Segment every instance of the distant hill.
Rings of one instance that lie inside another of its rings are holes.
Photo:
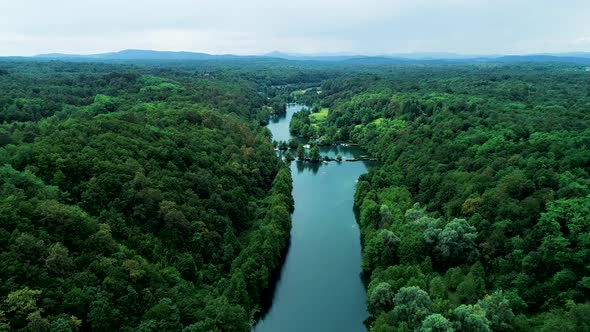
[[[486,58],[490,59],[499,57],[499,55],[478,55],[468,54],[470,55],[452,53],[448,52],[420,52],[418,53],[401,53],[387,54],[388,57],[409,59],[416,60],[456,60],[465,59]]]
[[[514,62],[518,63],[523,62],[562,62],[586,65],[590,65],[590,53],[581,52],[558,54],[505,55],[465,55],[450,53],[413,53],[382,55],[377,56],[355,55],[320,55],[292,54],[275,51],[264,55],[264,56],[284,59],[288,60],[344,62],[352,64],[367,64],[422,63],[438,62],[457,63],[493,63],[497,62],[506,63]]]
[[[344,61],[354,59],[366,58],[368,56],[362,55],[333,54],[308,54],[290,53],[286,53],[278,51],[274,51],[263,55],[264,57],[277,58],[289,60],[306,61],[332,61],[330,62],[339,61]]]
[[[204,60],[221,59],[238,58],[241,56],[231,55],[214,55],[203,53],[180,51],[181,52],[169,51],[141,50],[135,50],[132,49],[115,52],[103,53],[98,54],[84,55],[54,53],[37,55],[35,58],[70,59],[86,59],[109,60]]]
[[[546,55],[562,57],[566,57],[585,58],[590,58],[590,52],[570,52],[566,53],[553,53],[543,54],[541,55]]]
[[[586,65],[590,65],[590,54],[586,53],[582,53],[586,56],[556,55],[534,55],[512,56],[504,56],[494,59],[495,61],[512,63],[515,62],[563,62],[579,64]]]
[[[130,50],[87,55],[53,53],[34,56],[32,59],[75,61],[185,61],[225,60],[254,59],[262,60],[269,59],[278,59],[294,61],[331,62],[340,62],[348,64],[385,64],[442,62],[447,63],[511,63],[534,62],[556,62],[573,63],[581,65],[590,65],[590,53],[584,52],[520,55],[465,55],[441,52],[435,53],[416,53],[396,54],[373,56],[341,54],[309,54],[287,53],[276,51],[261,55],[244,56],[227,54],[223,55],[216,55],[204,53],[181,51]]]

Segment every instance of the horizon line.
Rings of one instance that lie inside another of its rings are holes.
[[[0,55],[0,57],[35,57],[55,55],[70,56],[82,56],[87,57],[108,54],[115,54],[127,51],[162,52],[163,53],[178,53],[199,54],[215,56],[253,56],[272,57],[273,54],[296,57],[369,57],[392,56],[411,56],[422,55],[426,56],[431,55],[433,56],[440,55],[467,57],[495,57],[510,56],[559,55],[586,54],[590,55],[590,51],[568,51],[546,52],[506,53],[494,52],[496,53],[461,53],[449,51],[425,51],[403,52],[373,53],[352,52],[344,51],[327,52],[305,53],[290,51],[275,50],[258,53],[210,53],[205,51],[164,49],[151,49],[130,48],[111,51],[106,51],[86,53],[68,53],[57,51],[46,52],[29,55]]]

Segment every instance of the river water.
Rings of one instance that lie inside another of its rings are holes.
[[[293,161],[291,165],[293,180],[293,195],[295,202],[295,210],[292,216],[292,227],[290,245],[272,300],[271,308],[261,317],[253,332],[348,331],[366,331],[363,321],[368,317],[365,299],[366,293],[360,277],[361,269],[361,250],[359,230],[353,210],[353,199],[355,184],[359,176],[367,172],[372,162],[335,162],[312,164]],[[293,114],[302,109],[301,105],[292,104],[287,106],[287,114],[279,117],[272,118],[268,126],[273,134],[273,139],[278,141],[292,139],[288,129],[290,120]],[[338,147],[320,147],[321,154],[333,157],[340,155],[345,158],[359,157],[364,151],[355,147]]]

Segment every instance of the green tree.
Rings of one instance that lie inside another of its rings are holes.
[[[39,310],[31,313],[27,316],[27,319],[28,323],[26,329],[27,331],[44,332],[49,331],[50,327],[49,321],[45,318],[41,318],[41,313]]]
[[[27,287],[9,293],[7,297],[4,302],[8,312],[12,312],[18,315],[27,315],[37,310],[37,301],[39,297],[42,293],[40,290],[33,290]]]
[[[425,230],[424,235],[426,243],[433,246],[433,252],[440,261],[449,264],[459,264],[476,260],[479,256],[479,252],[476,243],[476,239],[478,235],[477,230],[464,219],[454,219],[442,228],[435,226],[431,226]]]
[[[299,160],[304,160],[305,158],[305,150],[303,146],[304,145],[299,144],[296,151],[296,155]]]
[[[177,307],[170,298],[163,298],[154,306],[147,311],[144,316],[144,320],[155,322],[156,330],[161,331],[169,331],[178,330],[182,329],[179,312]]]
[[[488,295],[478,302],[478,305],[485,310],[486,316],[490,322],[490,328],[494,331],[508,331],[512,329],[512,322],[515,317],[510,306],[508,299],[504,295],[502,291],[496,291],[489,295]]]
[[[490,332],[490,323],[486,316],[486,312],[481,306],[477,305],[462,305],[454,309],[453,313],[454,319],[454,326],[457,331],[480,332]]]
[[[437,275],[430,281],[429,286],[429,294],[431,298],[436,298],[445,299],[447,296],[447,289],[445,284],[443,278],[438,275]]]
[[[53,273],[55,275],[63,277],[70,273],[74,266],[73,261],[69,255],[69,251],[62,243],[56,243],[49,247],[47,257],[45,261],[45,264],[49,272]]]
[[[439,314],[431,314],[425,318],[420,327],[417,331],[422,332],[451,332],[455,331],[451,323],[443,316]]]
[[[105,292],[99,292],[95,300],[91,302],[88,314],[88,318],[93,329],[100,330],[109,330],[116,329],[120,323],[120,311],[113,303],[111,299],[112,295]]]
[[[319,149],[317,145],[313,145],[315,146],[311,147],[309,155],[310,155],[310,161],[313,162],[319,162],[321,159],[321,157]]]
[[[379,313],[389,311],[393,307],[395,294],[390,284],[385,282],[380,282],[377,286],[373,288],[369,295],[368,303],[369,307],[369,311],[375,316]]]
[[[51,323],[49,328],[50,332],[72,332],[74,331],[72,325],[71,320],[67,318],[61,317],[51,322]]]
[[[292,138],[288,142],[288,147],[291,149],[297,149],[299,146],[299,144],[297,140]]]
[[[424,319],[431,314],[432,306],[432,302],[427,293],[418,287],[413,286],[411,287],[404,287],[399,290],[394,299],[394,304],[393,315],[396,321],[406,322],[410,328],[417,329],[421,326]]]
[[[285,160],[289,162],[293,160],[294,160],[294,158],[292,154],[288,149],[286,152],[285,150],[284,156]]]
[[[400,244],[400,239],[392,232],[388,230],[380,230],[372,235],[368,240],[363,252],[363,269],[370,271],[376,268],[377,266],[385,268],[395,264],[399,261],[397,254]]]

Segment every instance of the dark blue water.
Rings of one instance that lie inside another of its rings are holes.
[[[271,307],[254,328],[254,332],[327,331],[366,331],[363,321],[368,317],[365,299],[365,291],[360,277],[361,269],[361,255],[360,236],[353,209],[353,199],[355,184],[360,175],[367,172],[370,163],[362,162],[334,162],[315,164],[304,163],[293,161],[291,165],[293,177],[295,208],[292,218],[291,244],[274,295]],[[272,132],[274,140],[289,140],[291,136],[288,131],[288,124],[293,113],[301,109],[300,105],[289,105],[286,115],[275,122],[271,121],[268,127]],[[357,157],[363,154],[363,150],[353,147],[322,147],[322,155],[334,156],[339,155],[345,158]]]

